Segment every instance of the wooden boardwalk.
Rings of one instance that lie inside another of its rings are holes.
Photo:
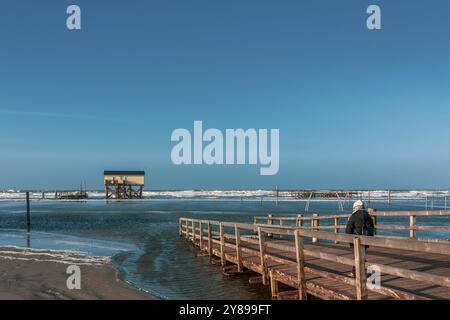
[[[330,232],[317,231],[318,224],[314,223],[307,227],[264,224],[249,224],[180,218],[180,236],[190,241],[201,250],[220,259],[225,271],[238,276],[245,270],[249,270],[259,275],[260,283],[271,286],[273,298],[284,299],[306,299],[309,295],[322,299],[450,299],[450,243],[443,240],[437,241],[433,239],[423,240],[387,237],[369,237],[348,235]],[[380,273],[379,286],[373,280],[377,274],[371,274],[367,282],[367,274],[375,271]],[[290,289],[279,291],[280,282]],[[354,275],[350,274],[354,266]],[[371,246],[366,251],[366,245]]]

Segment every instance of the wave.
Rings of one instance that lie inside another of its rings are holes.
[[[242,199],[267,200],[276,198],[276,191],[259,189],[259,190],[192,190],[170,190],[148,191],[143,191],[143,197],[147,199]],[[370,194],[371,200],[386,200],[389,196],[393,199],[423,200],[427,198],[444,198],[450,195],[450,190],[405,190],[399,191],[377,190],[371,191],[354,191],[352,198],[359,198],[368,199]],[[25,199],[26,193],[20,190],[6,190],[0,192],[0,201],[21,201]],[[30,199],[48,200],[55,199],[55,192],[45,191],[34,191],[30,193]],[[295,197],[295,191],[279,190],[278,197],[280,200],[299,199]],[[104,191],[92,190],[87,192],[89,200],[95,200],[104,199],[105,195]],[[72,200],[63,200],[67,202]]]

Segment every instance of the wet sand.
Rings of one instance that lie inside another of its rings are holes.
[[[52,300],[67,299],[77,299],[89,300],[103,299],[108,300],[125,299],[142,300],[155,299],[152,295],[137,289],[120,279],[120,273],[110,262],[109,257],[95,257],[76,252],[31,249],[12,247],[0,247],[0,300],[31,299],[48,299]],[[81,289],[68,290],[66,282],[69,276],[66,272],[69,265],[79,265],[81,273]]]

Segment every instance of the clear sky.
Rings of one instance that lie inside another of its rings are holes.
[[[110,0],[1,0],[0,5],[0,188],[74,188],[84,179],[90,188],[100,188],[104,169],[147,170],[147,189],[218,188],[405,188],[450,188],[450,2],[446,0],[417,1],[313,0],[188,0]],[[171,161],[171,132],[178,127],[192,129],[194,120],[201,120],[206,128],[280,128],[280,170],[276,176],[259,176],[259,166],[174,166]],[[379,4],[382,10],[382,31],[369,31],[366,27],[366,8],[371,4]],[[82,31],[69,31],[66,27],[66,7],[71,4],[80,5],[82,12]]]

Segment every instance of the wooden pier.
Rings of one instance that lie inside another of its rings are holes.
[[[450,241],[446,239],[430,238],[416,238],[417,230],[441,230],[450,231],[450,225],[441,226],[417,224],[417,218],[428,216],[450,216],[450,210],[444,211],[419,211],[371,212],[377,230],[386,229],[409,230],[407,237],[391,236],[376,236],[372,237],[351,235],[340,233],[349,215],[322,215],[281,217],[277,216],[255,217],[255,223],[249,224],[186,218],[179,218],[179,235],[192,243],[202,251],[219,260],[226,273],[236,275],[251,272],[258,276],[250,281],[270,285],[273,299],[306,299],[312,297],[323,299],[361,300],[370,299],[398,299],[409,300],[450,299]],[[408,225],[390,225],[377,223],[378,217],[403,217],[408,221]],[[282,283],[285,290],[280,290]]]

